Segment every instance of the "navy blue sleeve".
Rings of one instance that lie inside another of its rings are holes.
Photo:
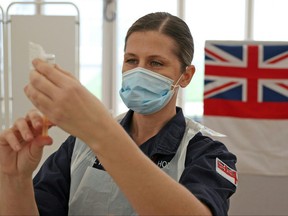
[[[48,158],[43,164],[41,168],[33,180],[34,187],[35,197],[39,212],[41,216],[58,216],[68,215],[69,189],[70,191],[70,164],[74,146],[75,142],[75,137],[70,136],[60,147],[57,151],[50,156]]]
[[[216,170],[216,157],[228,167],[236,171],[236,156],[228,151],[224,144],[220,142],[212,140],[211,138],[204,136],[200,133],[198,133],[191,139],[187,148],[187,152],[184,171],[180,179],[180,183],[190,190],[198,199],[208,206],[214,215],[224,216],[228,214],[230,196],[236,191],[236,185],[227,179]]]

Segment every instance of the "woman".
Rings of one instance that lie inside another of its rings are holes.
[[[32,111],[24,118],[17,120],[13,127],[3,132],[0,137],[1,183],[0,208],[1,214],[82,215],[106,215],[110,214],[129,215],[135,214],[144,215],[227,215],[230,197],[236,190],[237,174],[235,170],[236,157],[228,151],[223,144],[206,136],[211,131],[197,123],[184,117],[181,108],[176,107],[177,89],[186,87],[192,79],[195,69],[191,64],[194,50],[192,37],[188,26],[180,19],[167,13],[158,12],[149,14],[136,21],[129,29],[125,41],[122,84],[120,95],[130,111],[114,120],[98,99],[88,92],[74,77],[57,66],[51,66],[40,60],[33,60],[35,70],[30,73],[30,82],[25,88],[25,93],[33,103],[53,124],[72,134],[54,154],[49,157],[33,181],[31,177],[41,158],[43,147],[52,143],[50,136],[41,136],[42,117],[37,111]]]

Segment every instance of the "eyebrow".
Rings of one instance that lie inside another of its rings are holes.
[[[135,54],[131,53],[124,53],[124,56],[137,56]]]
[[[164,60],[169,60],[167,58],[160,55],[149,55],[148,58],[160,58]],[[131,56],[135,57],[138,55],[131,53],[125,53],[124,56]]]

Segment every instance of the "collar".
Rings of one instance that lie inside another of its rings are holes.
[[[140,146],[141,149],[150,149],[150,150],[146,152],[150,157],[156,154],[168,155],[175,154],[182,139],[185,131],[186,125],[185,118],[183,114],[182,110],[180,107],[176,107],[176,115],[158,132],[159,133],[142,144]],[[132,117],[134,112],[131,110],[129,110],[120,123],[126,131],[128,133],[129,133]]]

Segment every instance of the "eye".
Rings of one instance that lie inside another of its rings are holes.
[[[129,64],[134,65],[138,63],[138,60],[134,58],[128,58],[130,59],[126,59],[125,62],[125,63]]]
[[[151,61],[150,65],[154,67],[164,66],[163,65],[161,62],[157,61]]]

